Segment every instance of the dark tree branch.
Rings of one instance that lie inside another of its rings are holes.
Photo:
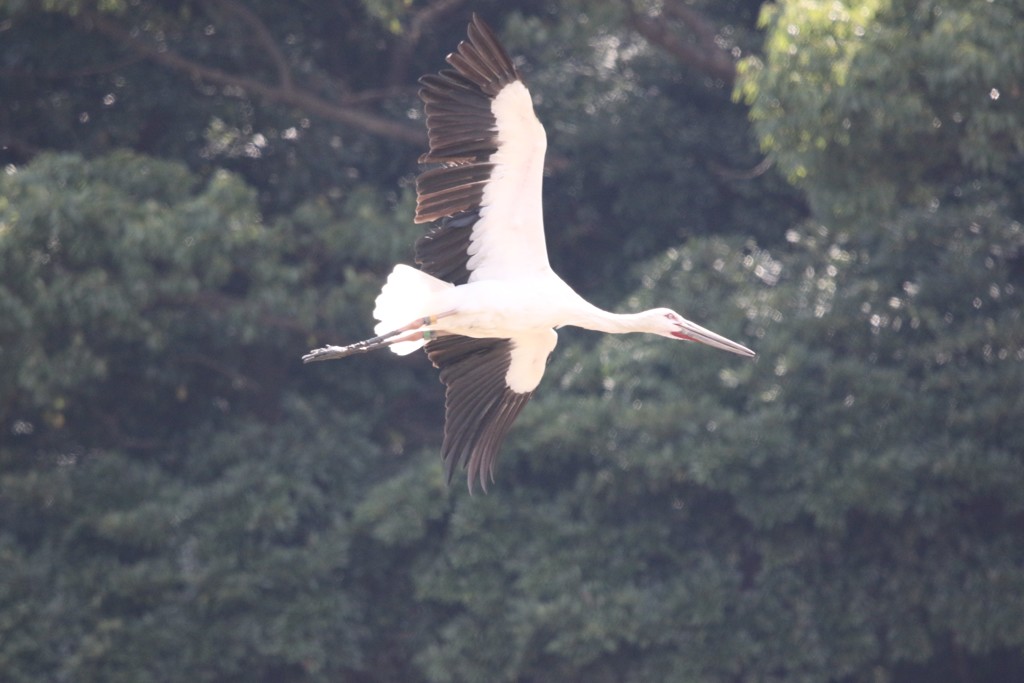
[[[395,85],[401,83],[405,79],[409,66],[409,61],[413,51],[425,32],[435,21],[465,2],[465,0],[434,0],[414,13],[407,29],[404,33],[404,40],[398,44],[393,54],[389,71],[388,83]]]
[[[418,86],[414,85],[398,85],[394,86],[363,90],[359,92],[346,95],[339,98],[340,102],[346,106],[350,106],[373,102],[398,98],[410,98],[415,96],[418,90]]]
[[[719,79],[730,86],[734,83],[736,75],[735,61],[731,54],[719,45],[717,33],[714,26],[701,13],[679,0],[665,0],[661,15],[656,17],[646,16],[636,12],[631,0],[625,0],[627,7],[630,26],[648,41],[664,50],[683,63],[697,70]],[[680,24],[686,32],[674,30]]]
[[[117,23],[98,13],[82,9],[78,17],[86,26],[103,34],[141,56],[200,81],[239,88],[245,92],[272,102],[294,106],[317,116],[358,128],[367,132],[419,146],[425,145],[426,137],[422,130],[358,109],[324,99],[316,94],[294,87],[290,74],[279,83],[272,84],[203,64],[183,56],[164,45],[155,44],[135,35]],[[279,52],[277,57],[272,57],[279,68],[279,79],[282,68],[287,70],[287,62]],[[267,32],[265,39],[272,40]]]
[[[665,0],[660,15],[654,16],[640,14],[633,5],[633,0],[623,0],[626,5],[629,25],[652,44],[662,49],[687,66],[720,80],[729,88],[734,84],[736,76],[736,62],[734,57],[723,45],[715,26],[702,14],[683,0]],[[740,169],[730,168],[714,161],[708,162],[708,170],[722,180],[751,180],[765,174],[774,164],[774,158],[768,155],[753,167]]]
[[[286,57],[277,44],[264,22],[247,7],[236,0],[212,0],[225,10],[235,15],[252,30],[252,35],[258,44],[274,64],[278,78],[278,84],[284,92],[293,90],[292,72]]]
[[[767,172],[772,166],[774,162],[774,158],[769,155],[764,158],[753,167],[745,169],[730,168],[712,160],[708,164],[709,169],[717,176],[725,180],[751,180],[760,176]]]
[[[54,81],[72,80],[78,78],[105,75],[118,72],[126,67],[141,61],[141,57],[135,55],[109,63],[57,71],[40,70],[32,68],[0,68],[0,78],[40,79]]]

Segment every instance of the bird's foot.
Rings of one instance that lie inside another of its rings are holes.
[[[307,363],[341,358],[350,355],[358,350],[350,346],[346,347],[329,345],[311,351],[302,357],[303,363]]]

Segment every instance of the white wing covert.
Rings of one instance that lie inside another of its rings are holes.
[[[421,173],[417,180],[416,222],[439,222],[416,243],[415,260],[425,272],[457,284],[484,279],[510,279],[549,269],[543,227],[542,200],[543,160],[547,142],[544,130],[534,113],[530,96],[508,54],[488,26],[474,15],[468,29],[468,38],[446,59],[453,68],[420,78],[429,139],[429,151],[419,159],[423,164],[440,164]]]

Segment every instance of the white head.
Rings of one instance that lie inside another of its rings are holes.
[[[643,318],[645,325],[644,331],[666,337],[688,341],[697,342],[744,356],[752,357],[756,354],[746,347],[702,327],[684,318],[670,309],[664,308],[659,308],[646,311],[640,314]]]

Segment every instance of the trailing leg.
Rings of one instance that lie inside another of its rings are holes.
[[[372,351],[400,343],[419,343],[428,339],[434,334],[432,327],[440,319],[453,313],[449,311],[438,315],[424,317],[395,330],[364,340],[345,346],[338,346],[330,345],[313,350],[302,357],[304,363],[342,358],[350,355]]]

